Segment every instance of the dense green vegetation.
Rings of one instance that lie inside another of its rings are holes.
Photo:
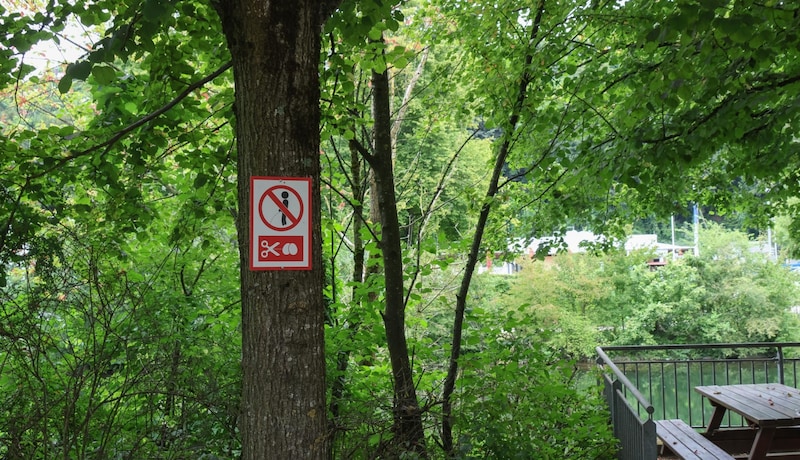
[[[643,262],[653,254],[622,254],[610,246],[595,254],[556,255],[551,264],[529,260],[513,278],[474,274],[479,260],[521,238],[547,236],[575,225],[621,239],[635,223],[662,233],[669,216],[696,202],[755,234],[775,223],[786,258],[798,252],[797,120],[800,115],[800,17],[797,6],[781,2],[714,1],[538,2],[437,0],[403,2],[294,0],[290,2],[117,0],[50,2],[1,0],[0,16],[0,457],[12,459],[264,458],[266,445],[296,443],[306,458],[612,458],[615,446],[597,390],[578,378],[575,362],[589,357],[597,344],[622,344],[798,340],[796,278],[781,265],[752,251],[749,235],[704,222],[700,257],[687,256],[653,272]],[[314,261],[311,271],[254,273],[248,269],[248,179],[253,175],[308,175],[314,184]],[[49,68],[36,67],[40,43],[50,43],[56,57]],[[291,19],[315,33],[297,37]],[[62,63],[57,56],[76,45],[78,52]]]
[[[700,232],[700,256],[688,253],[675,260],[656,270],[651,269],[645,262],[655,254],[650,251],[639,251],[631,254],[615,251],[597,255],[586,253],[558,255],[551,262],[530,261],[508,286],[499,305],[527,320],[527,334],[535,334],[536,329],[557,330],[546,342],[576,358],[592,356],[597,343],[611,345],[719,343],[797,341],[800,337],[799,317],[790,309],[798,303],[798,276],[780,261],[773,260],[765,250],[765,241],[753,241],[746,233],[725,229],[718,224],[706,223]]]

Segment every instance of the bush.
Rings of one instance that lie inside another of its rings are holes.
[[[561,354],[539,344],[541,337],[531,341],[530,336],[516,333],[513,323],[502,327],[484,326],[480,332],[481,352],[465,355],[462,359],[463,372],[457,407],[458,452],[461,458],[530,459],[612,459],[616,450],[616,440],[612,434],[608,411],[591,376],[579,371],[574,363],[563,358]]]

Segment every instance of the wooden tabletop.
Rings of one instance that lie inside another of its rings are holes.
[[[742,416],[746,419],[760,427],[770,427],[800,425],[800,390],[781,384],[739,384],[735,385],[715,385],[694,387],[696,391],[709,399],[712,405],[723,407]]]

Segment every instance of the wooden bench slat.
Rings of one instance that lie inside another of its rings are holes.
[[[656,425],[657,436],[661,439],[665,447],[677,455],[685,460],[734,460],[733,456],[729,454],[696,431],[690,426],[681,420],[659,420],[655,421]]]

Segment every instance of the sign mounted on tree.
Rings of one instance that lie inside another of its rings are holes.
[[[292,177],[263,177],[255,176],[251,178],[250,211],[250,270],[311,270],[311,179]]]

